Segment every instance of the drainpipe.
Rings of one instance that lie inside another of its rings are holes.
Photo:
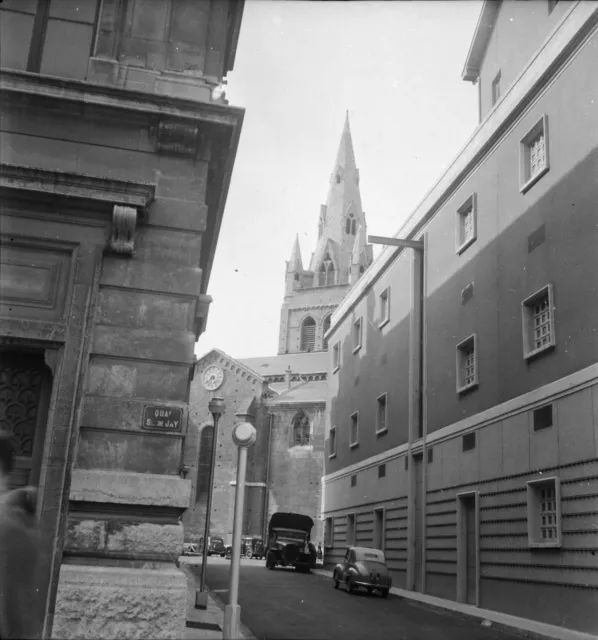
[[[271,450],[273,414],[269,414],[268,448],[266,462],[266,473],[263,506],[263,542],[266,543],[268,532],[268,519],[269,497],[269,484],[270,470]]]

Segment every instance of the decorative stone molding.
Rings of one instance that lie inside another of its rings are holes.
[[[47,348],[44,352],[44,361],[46,365],[50,370],[53,376],[57,375],[56,374],[56,368],[58,360],[58,350],[54,348]]]
[[[157,149],[159,152],[192,157],[197,154],[199,147],[199,126],[194,122],[161,120],[158,125],[157,132]]]
[[[155,191],[155,185],[146,183],[139,183],[73,173],[15,165],[0,162],[0,188],[26,192],[34,192],[57,196],[76,197],[146,210],[154,199]]]
[[[160,507],[169,507],[185,509],[189,506],[191,484],[191,480],[184,480],[177,476],[114,471],[74,469],[72,473],[70,500],[74,502],[105,503]]]
[[[137,210],[133,207],[114,205],[112,223],[112,233],[109,242],[109,249],[116,253],[128,256],[134,255],[134,243],[137,220]]]
[[[194,323],[196,342],[205,329],[209,307],[212,301],[212,297],[206,294],[200,294],[197,299],[196,303]]]

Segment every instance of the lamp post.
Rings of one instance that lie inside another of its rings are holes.
[[[243,422],[235,426],[232,435],[233,441],[238,447],[238,459],[235,504],[233,531],[232,553],[230,574],[229,601],[224,610],[223,640],[237,640],[240,636],[240,606],[238,602],[238,593],[240,562],[241,541],[243,522],[245,482],[248,449],[256,440],[256,430],[249,422]]]
[[[412,291],[412,308],[410,323],[409,397],[408,421],[409,425],[408,446],[408,460],[412,462],[411,446],[413,441],[419,438],[423,438],[423,452],[421,458],[422,473],[420,494],[426,496],[426,472],[427,458],[426,451],[427,423],[426,356],[424,349],[426,336],[425,319],[426,280],[425,263],[426,246],[423,240],[412,240],[375,236],[368,236],[369,243],[414,249],[414,279]],[[408,590],[417,590],[419,578],[421,592],[425,592],[426,568],[426,556],[421,552],[421,567],[419,576],[415,575],[416,555],[416,517],[415,492],[417,488],[415,464],[410,464],[408,479],[408,543],[407,586]],[[421,549],[426,548],[425,531],[426,508],[424,503],[420,516],[422,536]]]
[[[209,535],[212,497],[216,455],[218,427],[219,418],[224,412],[224,399],[219,397],[215,397],[210,400],[208,407],[214,422],[209,479],[204,531],[200,580],[200,587],[196,594],[196,608],[205,609],[207,606],[207,595],[205,591],[205,583],[207,563],[208,541]]]

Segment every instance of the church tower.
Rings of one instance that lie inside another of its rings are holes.
[[[284,303],[282,304],[278,354],[323,351],[328,349],[324,336],[330,325],[330,316],[349,290],[373,260],[372,246],[367,244],[367,230],[365,216],[362,208],[359,184],[359,171],[356,166],[348,114],[347,113],[335,163],[330,178],[326,204],[321,206],[318,224],[318,240],[307,271],[303,267],[299,239],[295,239],[290,259],[286,264]]]

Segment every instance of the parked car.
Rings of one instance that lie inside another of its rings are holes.
[[[314,523],[310,517],[302,514],[280,512],[273,514],[270,520],[268,531],[268,540],[266,552],[266,567],[272,571],[277,565],[285,567],[292,566],[298,571],[309,572],[316,564],[316,548],[310,541],[310,536]]]
[[[214,536],[209,538],[208,555],[219,555],[223,558],[226,554],[226,547],[223,538]]]
[[[241,541],[241,557],[261,559],[265,556],[265,550],[262,538],[258,537],[244,536]],[[232,555],[232,546],[230,545],[226,547],[226,555],[229,560]]]
[[[384,554],[381,550],[350,546],[347,550],[343,561],[335,566],[333,573],[333,588],[338,588],[340,584],[344,584],[350,594],[358,588],[365,588],[371,594],[374,590],[378,590],[383,598],[387,598],[392,584],[392,579],[385,562]]]

